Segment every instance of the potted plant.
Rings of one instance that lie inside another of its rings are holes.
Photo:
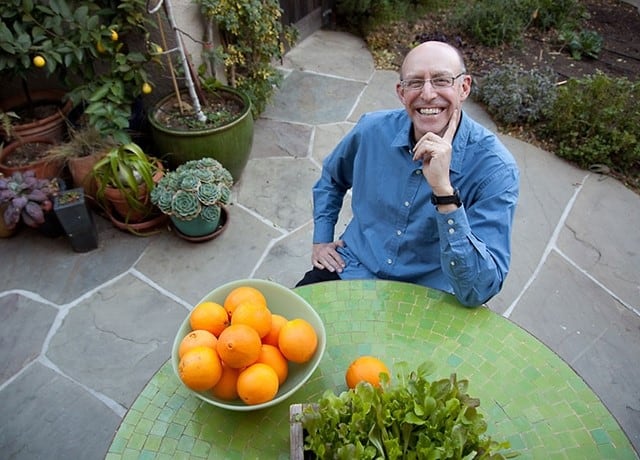
[[[25,105],[29,112],[34,112],[39,92],[30,87],[32,81],[48,81],[56,88],[55,103],[61,106],[61,95],[65,94],[64,110],[57,114],[66,117],[71,105],[82,106],[91,124],[103,134],[115,136],[121,143],[129,140],[127,131],[133,100],[144,92],[148,80],[145,67],[150,61],[157,59],[153,44],[147,39],[153,23],[147,17],[145,0],[124,0],[117,2],[96,2],[88,0],[35,0],[27,2],[20,0],[6,0],[0,10],[0,48],[4,52],[0,58],[0,77],[6,82],[17,81],[21,83],[20,104],[9,98],[2,101],[0,107],[5,113],[15,112],[14,105]],[[13,134],[18,129],[13,122]],[[57,122],[65,128],[64,120]]]
[[[45,223],[45,213],[52,209],[52,201],[56,188],[54,183],[47,179],[38,178],[32,170],[22,172],[16,172],[9,176],[0,178],[0,205],[1,215],[6,231],[15,231],[20,222],[32,228],[36,228]]]
[[[227,85],[223,85],[215,75],[194,75],[184,52],[179,53],[189,93],[178,90],[160,100],[149,110],[149,120],[153,139],[160,153],[166,154],[173,167],[188,161],[210,156],[221,162],[231,173],[235,181],[239,180],[251,152],[253,137],[253,119],[263,111],[281,77],[273,65],[274,61],[282,57],[283,41],[294,37],[293,29],[289,28],[285,35],[280,21],[281,11],[277,0],[224,2],[198,0],[203,14],[208,23],[205,47],[205,59],[212,61],[211,69],[216,68],[216,61],[224,62]],[[214,22],[221,32],[221,46],[213,48],[213,36]],[[190,111],[181,101],[186,98],[191,98]],[[176,41],[180,46],[181,36]]]
[[[16,172],[23,172],[28,170],[32,170],[38,178],[45,179],[57,177],[61,174],[64,167],[64,159],[53,157],[49,155],[51,148],[55,145],[55,141],[48,137],[30,137],[17,140],[6,145],[0,145],[0,171],[6,175],[10,175]]]
[[[113,148],[93,166],[92,173],[97,185],[96,199],[99,204],[119,228],[134,228],[127,226],[148,221],[150,225],[156,223],[156,218],[163,215],[157,213],[149,198],[150,193],[162,176],[164,169],[160,160],[146,154],[138,144],[132,142],[125,144],[121,144]]]
[[[207,157],[197,160],[191,160],[166,173],[151,192],[151,201],[165,214],[170,217],[172,223],[181,236],[197,238],[206,238],[215,234],[218,229],[226,223],[227,216],[224,206],[229,203],[233,179],[229,171],[216,160]]]
[[[95,222],[84,198],[84,189],[80,187],[62,191],[54,197],[53,209],[58,220],[65,232],[75,252],[88,252],[98,247],[98,236]]]
[[[95,179],[92,174],[93,166],[112,149],[119,145],[112,137],[102,135],[94,126],[88,125],[84,126],[72,127],[69,128],[69,140],[55,145],[49,151],[48,157],[53,158],[58,158],[65,162],[71,176],[73,186],[77,188],[82,187],[84,190],[84,195],[91,199],[95,199],[96,189]]]

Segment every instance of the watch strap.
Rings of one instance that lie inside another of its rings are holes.
[[[431,201],[435,206],[439,205],[454,204],[459,207],[463,205],[460,198],[458,189],[454,189],[454,193],[452,195],[442,196],[437,196],[432,193],[431,196]]]

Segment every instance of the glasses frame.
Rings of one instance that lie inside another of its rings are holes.
[[[401,86],[406,90],[411,91],[422,91],[426,83],[429,82],[433,90],[450,88],[454,86],[455,80],[462,76],[466,75],[466,72],[462,72],[456,76],[450,77],[438,77],[431,79],[406,79],[408,80],[401,79],[400,82]],[[433,80],[445,80],[450,81],[450,84],[446,86],[436,86],[433,84]],[[412,88],[407,86],[409,82],[418,82],[418,81],[422,83],[419,88]]]

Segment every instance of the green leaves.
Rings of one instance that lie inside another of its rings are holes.
[[[318,458],[401,459],[422,459],[505,458],[498,450],[509,448],[508,443],[497,443],[484,435],[487,425],[481,413],[476,410],[480,401],[467,395],[468,380],[458,380],[456,374],[452,374],[449,378],[431,382],[426,378],[434,368],[433,363],[427,362],[420,365],[416,371],[409,371],[406,362],[396,364],[397,378],[394,383],[383,382],[382,388],[376,388],[367,383],[361,382],[353,389],[337,395],[327,390],[315,406],[306,406],[300,419],[306,431],[305,448],[315,453]]]

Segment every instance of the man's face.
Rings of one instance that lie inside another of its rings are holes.
[[[460,109],[463,101],[468,97],[471,87],[471,76],[462,73],[463,69],[461,60],[455,50],[442,43],[434,42],[428,42],[420,45],[412,50],[405,59],[401,72],[402,81],[397,84],[396,89],[398,95],[413,122],[415,141],[419,140],[428,131],[442,136],[455,109]],[[418,89],[422,80],[433,80],[425,82],[422,88]]]

